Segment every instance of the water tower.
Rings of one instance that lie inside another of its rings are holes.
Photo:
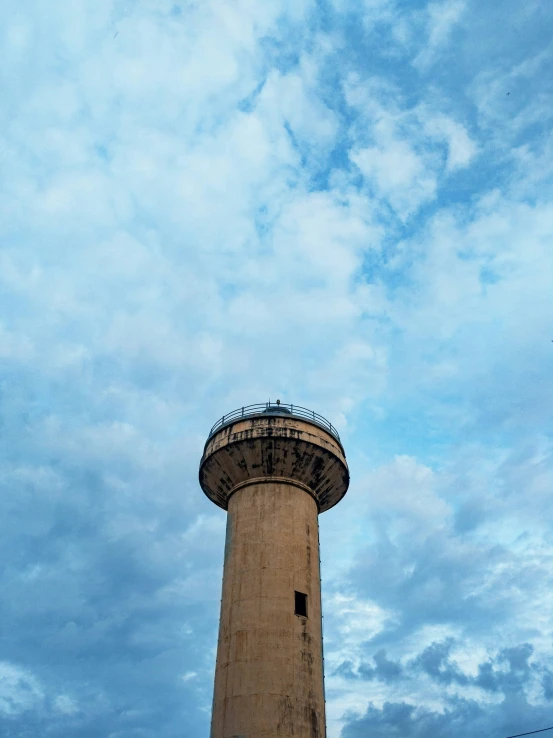
[[[337,504],[347,491],[350,476],[337,430],[322,416],[298,406],[268,403],[244,407],[223,417],[211,429],[201,461],[199,479],[203,491],[217,505],[228,511],[221,609],[214,691],[211,738],[326,738],[323,664],[318,515]]]

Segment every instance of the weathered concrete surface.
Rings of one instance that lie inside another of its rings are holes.
[[[324,705],[318,527],[318,510],[314,499],[302,489],[279,481],[246,486],[235,493],[229,500],[227,535],[211,736],[217,738],[323,738],[326,734]],[[294,615],[294,591],[308,594],[308,618]]]
[[[349,475],[344,453],[340,443],[329,433],[317,426],[299,418],[278,416],[272,417],[262,416],[241,420],[221,429],[206,445],[200,468],[200,483],[207,496],[223,509],[227,509],[228,499],[240,484],[256,478],[288,478],[305,485],[317,501],[320,513],[338,503],[346,492],[349,482]]]
[[[317,425],[296,417],[266,416],[245,418],[221,428],[206,444],[200,467],[200,483],[207,496],[220,507],[228,510],[228,519],[211,738],[325,738],[325,727],[318,527],[318,514],[336,504],[347,491],[349,475],[342,446],[334,436]],[[307,594],[308,617],[295,615],[295,591]]]

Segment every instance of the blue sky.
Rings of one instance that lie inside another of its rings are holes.
[[[252,0],[185,2],[158,0],[4,0],[0,9],[0,520],[0,733],[19,738],[196,738],[208,735],[226,515],[206,500],[197,484],[197,468],[206,434],[217,417],[238,406],[278,398],[318,410],[340,429],[353,482],[344,502],[321,518],[328,738],[496,738],[553,725],[553,534],[551,504],[553,497],[553,139],[553,6],[543,0],[443,0]]]

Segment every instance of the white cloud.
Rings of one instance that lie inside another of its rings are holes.
[[[27,337],[18,335],[13,332],[6,330],[0,322],[0,359],[5,360],[26,361],[32,358],[33,352],[33,347],[31,342]]]
[[[424,48],[414,59],[414,65],[423,71],[437,61],[439,50],[448,43],[453,30],[465,13],[467,5],[465,0],[448,0],[444,2],[430,2],[426,8],[426,36]]]
[[[32,673],[9,662],[0,662],[0,711],[8,716],[14,716],[29,710],[41,708],[44,702],[45,694],[43,687]]]
[[[64,715],[75,715],[78,711],[78,707],[74,701],[67,695],[59,695],[54,701],[54,706],[57,711]]]
[[[369,507],[371,516],[378,518],[384,516],[400,526],[407,525],[409,529],[416,529],[423,519],[427,524],[440,525],[451,515],[451,508],[437,493],[438,482],[432,469],[420,464],[413,457],[399,456],[391,463],[377,469],[364,479],[362,485],[366,490],[364,503]]]
[[[398,88],[373,78],[368,83],[351,76],[345,84],[346,100],[358,114],[352,131],[354,143],[349,154],[351,161],[359,168],[372,195],[389,204],[401,220],[406,221],[422,207],[436,200],[450,173],[470,165],[479,149],[463,125],[440,109],[440,99],[434,99],[431,104],[408,105]]]
[[[313,149],[317,151],[334,145],[338,127],[335,115],[318,97],[318,76],[320,72],[314,59],[303,57],[296,73],[283,75],[274,71],[267,79],[260,95],[259,106],[265,113],[265,120],[272,119],[273,123],[280,119],[289,125],[301,146],[306,150]]]
[[[358,150],[352,153],[351,158],[368,180],[374,183],[377,193],[382,199],[387,200],[404,220],[410,215],[424,202],[434,198],[436,190],[436,183],[432,175],[428,174],[423,160],[405,141],[392,140],[382,141],[381,147],[371,147]]]
[[[448,170],[454,170],[467,167],[473,160],[478,150],[476,143],[472,140],[464,126],[448,117],[443,115],[434,116],[430,115],[424,123],[426,130],[430,136],[446,141],[448,147],[447,166]]]

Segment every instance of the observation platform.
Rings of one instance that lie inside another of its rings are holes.
[[[299,406],[277,403],[266,403],[241,407],[225,415],[211,428],[200,465],[199,480],[204,493],[216,504],[226,510],[229,498],[244,486],[269,482],[291,484],[304,490],[315,499],[319,512],[324,512],[339,502],[346,493],[349,483],[349,473],[344,451],[337,430],[327,419],[315,412]]]

